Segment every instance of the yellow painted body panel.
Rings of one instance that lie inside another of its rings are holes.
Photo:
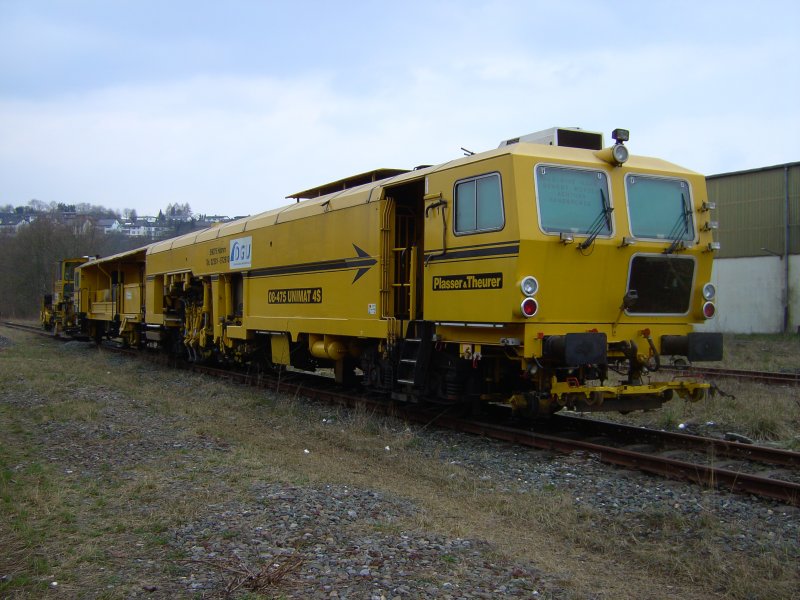
[[[59,335],[63,332],[73,329],[76,324],[76,315],[75,306],[76,290],[79,286],[79,275],[78,268],[90,259],[86,257],[68,258],[58,262],[52,288],[51,293],[44,296],[40,310],[40,322],[45,329],[53,331],[55,335]]]
[[[706,247],[712,240],[711,232],[699,231],[693,244],[678,255],[692,257],[696,262],[694,293],[688,315],[628,315],[620,310],[627,283],[631,257],[637,254],[661,255],[667,242],[638,240],[634,245],[621,247],[623,237],[632,237],[626,205],[624,178],[629,173],[685,178],[690,184],[695,221],[700,221],[697,212],[707,199],[704,178],[700,175],[657,159],[633,157],[622,167],[613,167],[584,150],[525,144],[519,144],[515,151],[476,162],[461,161],[462,165],[429,176],[429,195],[447,201],[447,233],[443,246],[440,207],[430,212],[426,224],[426,251],[434,256],[425,267],[425,318],[439,323],[506,324],[493,329],[445,326],[437,330],[445,340],[465,339],[500,345],[503,338],[518,337],[519,325],[524,327],[525,357],[536,356],[535,345],[529,341],[539,336],[598,330],[608,334],[609,341],[630,340],[645,328],[650,328],[654,340],[663,335],[684,335],[691,330],[691,324],[703,322],[701,285],[711,280],[712,254]],[[543,232],[539,225],[533,172],[537,165],[567,165],[602,170],[607,174],[610,185],[613,227],[611,236],[599,236],[588,249],[581,251],[577,246],[586,237],[577,235],[572,244],[561,243],[558,235]],[[466,177],[493,172],[501,174],[506,224],[501,231],[456,236],[452,226],[452,208],[455,182]],[[469,274],[480,275],[502,274],[503,288],[442,290],[434,286],[437,277]],[[530,319],[522,316],[518,309],[524,297],[518,283],[529,274],[539,281],[538,313]],[[517,245],[518,251],[500,252]],[[438,256],[444,246],[447,250],[443,256]]]
[[[88,318],[93,320],[112,321],[116,313],[114,303],[109,301],[96,301],[91,303],[91,307],[88,313]]]
[[[222,278],[239,272],[243,277],[243,306],[239,321],[245,330],[281,331],[291,333],[294,340],[301,333],[323,333],[364,337],[385,337],[388,330],[377,309],[370,315],[370,305],[377,305],[380,299],[377,236],[381,202],[357,205],[333,211],[318,207],[314,210],[306,209],[306,217],[275,223],[275,212],[268,218],[261,216],[246,220],[247,226],[215,227],[217,237],[189,243],[191,237],[178,238],[167,248],[165,243],[158,244],[147,256],[147,322],[157,314],[157,295],[155,288],[161,277],[188,271],[195,278],[212,278],[213,315],[229,316],[230,311],[226,309]],[[251,254],[247,266],[231,268],[231,245],[244,238],[248,239]],[[239,338],[242,332],[236,331],[231,337]],[[221,334],[218,326],[215,330],[217,337]]]
[[[142,291],[144,287],[143,283],[136,283],[132,284],[125,284],[123,288],[122,313],[129,318],[138,318],[142,313]]]
[[[88,333],[96,337],[104,335],[121,336],[128,343],[136,343],[139,335],[135,325],[144,321],[144,308],[143,304],[145,247],[90,261],[79,268],[80,280],[80,289],[76,291],[76,310],[84,315],[88,323]]]

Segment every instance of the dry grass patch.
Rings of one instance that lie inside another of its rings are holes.
[[[705,400],[698,402],[690,402],[675,398],[656,411],[631,413],[624,415],[609,413],[590,415],[598,418],[675,431],[680,429],[699,434],[720,434],[733,432],[744,435],[758,442],[770,442],[788,449],[800,449],[800,387],[774,386],[759,383],[734,381],[730,379],[720,379],[713,382],[717,389]]]
[[[706,363],[710,366],[718,366],[727,368],[766,371],[782,371],[795,372],[800,371],[800,334],[724,334],[724,354],[723,361],[716,363]]]
[[[776,598],[798,581],[790,540],[778,540],[758,556],[724,550],[724,539],[736,537],[737,525],[719,524],[712,518],[692,522],[666,509],[644,510],[637,520],[612,516],[578,504],[569,492],[551,487],[530,491],[504,488],[472,467],[444,461],[419,432],[396,420],[323,406],[122,358],[100,350],[75,348],[67,362],[60,346],[32,344],[6,349],[0,358],[0,379],[15,379],[15,391],[0,391],[0,455],[3,516],[0,535],[9,540],[9,552],[0,554],[0,574],[13,573],[11,580],[0,584],[0,595],[39,596],[54,574],[68,597],[113,586],[109,597],[125,597],[156,580],[162,592],[186,589],[171,587],[186,570],[186,557],[169,544],[176,529],[209,515],[210,506],[234,505],[266,481],[300,486],[342,484],[412,500],[418,510],[400,521],[375,523],[376,530],[418,530],[489,541],[496,547],[497,561],[518,560],[562,577],[567,596],[592,597],[702,598],[711,595],[745,598],[754,590],[770,589]],[[272,574],[247,566],[250,582]],[[546,454],[529,452],[531,462],[550,460]],[[233,570],[242,565],[226,563]]]
[[[771,442],[790,449],[800,449],[800,387],[762,384],[720,377],[708,380],[714,388],[707,399],[696,403],[683,401],[677,397],[663,405],[662,409],[650,412],[636,412],[625,415],[604,412],[596,417],[651,427],[676,430],[680,424],[695,433],[718,434],[728,432],[738,433],[762,442]],[[700,363],[704,365],[741,369],[800,372],[800,335],[725,335],[725,360],[720,363]],[[662,379],[673,375],[665,373],[654,373],[654,379]]]
[[[5,443],[0,442],[0,537],[3,547],[0,557],[0,594],[12,584],[27,588],[43,590],[47,587],[40,582],[50,569],[47,553],[42,551],[44,531],[33,523],[43,522],[54,524],[51,512],[59,503],[47,472],[37,463],[26,463],[24,458],[11,451]]]

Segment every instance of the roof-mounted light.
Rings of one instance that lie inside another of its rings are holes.
[[[612,133],[612,137],[616,142],[614,146],[595,152],[595,155],[602,160],[614,166],[620,166],[626,162],[629,157],[629,153],[627,149],[622,143],[629,140],[629,131],[624,129],[615,129]]]
[[[619,143],[612,147],[612,155],[616,163],[620,165],[624,163],[628,160],[629,156],[628,150],[625,146]]]
[[[612,131],[612,137],[616,142],[620,144],[624,142],[629,141],[629,130],[618,128]]]

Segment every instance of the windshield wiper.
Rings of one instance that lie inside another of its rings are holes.
[[[683,239],[689,232],[689,225],[691,213],[691,209],[688,205],[685,195],[681,192],[682,205],[683,209],[667,237],[671,242],[670,246],[664,250],[663,254],[671,254],[677,250],[683,249]]]
[[[609,206],[604,190],[600,189],[600,193],[602,202],[602,208],[600,213],[595,219],[587,232],[588,236],[582,243],[576,247],[580,250],[585,250],[594,242],[596,238],[605,227],[610,233],[611,227],[610,216],[614,209]]]

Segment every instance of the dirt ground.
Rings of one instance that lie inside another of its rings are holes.
[[[778,504],[725,495],[609,468],[588,458],[526,451],[472,437],[432,431],[360,413],[350,413],[158,366],[74,342],[61,344],[0,328],[0,597],[129,598],[133,597],[350,598],[791,598],[800,587],[798,512]],[[754,421],[725,406],[725,397],[718,406],[675,407],[676,414],[647,417],[673,423],[719,421],[755,436]],[[759,410],[789,424],[783,430],[764,424],[764,437],[788,441],[800,432],[797,412],[788,417],[786,407],[797,399],[797,390],[764,390]],[[736,385],[737,403],[753,405],[752,392]],[[752,353],[757,358],[771,352],[768,339]],[[772,353],[784,355],[795,341],[775,345]]]

